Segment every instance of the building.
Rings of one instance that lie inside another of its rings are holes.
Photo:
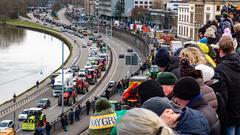
[[[84,2],[84,6],[85,12],[86,14],[91,16],[95,15],[95,3],[94,2],[96,1],[92,0],[85,0]]]
[[[153,0],[134,0],[134,7],[137,8],[135,7],[140,7],[148,9],[151,9],[152,8]]]
[[[187,3],[180,3],[178,9],[178,24],[177,33],[178,37],[184,38],[185,39],[198,40],[198,32],[200,28],[210,20],[220,17],[221,13],[221,10],[223,6],[229,3],[236,4],[240,4],[240,1],[236,0],[228,0],[227,2],[222,0],[189,0],[189,2]]]
[[[106,18],[110,18],[114,16],[115,16],[116,7],[115,7],[117,2],[119,1],[117,0],[99,0],[99,14],[100,16],[105,18],[108,19]]]
[[[178,7],[179,3],[184,3],[187,1],[185,0],[173,0],[171,1],[166,3],[166,10],[175,12],[176,14],[178,11]]]

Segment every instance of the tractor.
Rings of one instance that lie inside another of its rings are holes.
[[[64,96],[64,105],[67,105],[72,106],[75,102],[76,104],[77,98],[77,94],[76,89],[75,89],[72,87],[68,87],[64,89],[63,98]],[[62,104],[62,96],[59,96],[58,103],[59,106],[63,105]]]
[[[93,65],[93,69],[95,69],[97,73],[97,78],[100,78],[101,76],[101,69],[99,65]]]
[[[76,79],[76,83],[75,87],[78,94],[84,94],[88,92],[89,90],[89,86],[88,82],[87,82],[83,79],[81,78],[82,79],[77,78],[79,79]]]
[[[104,60],[99,62],[99,68],[102,70],[100,71],[105,71],[106,69],[106,62]]]
[[[94,85],[97,83],[97,71],[96,73],[95,69],[87,69],[86,78],[86,80],[89,84]]]

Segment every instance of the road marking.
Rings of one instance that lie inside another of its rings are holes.
[[[59,104],[55,104],[55,105],[48,109],[51,110],[57,106]]]
[[[18,130],[15,131],[18,132],[22,129],[20,127]]]

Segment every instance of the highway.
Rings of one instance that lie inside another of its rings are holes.
[[[108,74],[101,84],[100,84],[95,92],[89,98],[91,99],[100,92],[104,90],[110,80],[113,80],[118,81],[123,78],[127,75],[129,71],[129,66],[124,65],[124,59],[119,59],[118,57],[119,53],[125,53],[129,47],[130,46],[125,43],[117,39],[113,38],[110,45],[113,55],[113,65]],[[51,101],[51,107],[48,108],[43,111],[47,116],[47,120],[51,122],[55,120],[57,116],[59,116],[61,112],[61,107],[57,106],[57,98],[52,97],[52,91],[50,87],[47,88],[40,91],[45,91],[34,99],[15,110],[13,110],[8,114],[0,118],[0,120],[9,119],[13,119],[14,111],[16,112],[16,119],[17,117],[19,112],[27,108],[33,107],[36,106],[38,100],[46,97],[50,99]],[[78,48],[80,52],[80,58],[78,62],[77,63],[80,67],[84,66],[87,60],[88,56],[88,49],[86,48],[81,48],[82,44],[87,42],[88,40],[87,38],[83,39],[76,38],[75,36],[67,33],[64,33],[65,37],[66,36],[72,43],[75,39],[80,46],[76,45],[76,48]],[[18,134],[33,134],[30,132],[23,132],[19,130],[18,129]],[[79,54],[77,53],[72,54],[74,55],[72,59],[76,59],[77,58]],[[79,99],[83,97],[83,95],[78,96],[78,100]],[[136,52],[139,53],[141,58],[143,58],[143,54],[142,56],[140,52]],[[16,122],[17,128],[19,124],[16,120]],[[137,67],[133,67],[134,70],[138,69]],[[65,107],[65,110],[69,109],[69,107]],[[104,40],[106,40],[105,37]]]

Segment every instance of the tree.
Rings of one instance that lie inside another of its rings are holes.
[[[140,7],[135,7],[137,8],[133,8],[132,11],[132,17],[134,20],[138,20],[141,21],[139,20],[143,21],[146,15],[146,13],[149,11],[147,9]]]
[[[152,7],[154,9],[164,9],[164,5],[165,7],[164,2],[163,0],[162,0],[154,0]]]

